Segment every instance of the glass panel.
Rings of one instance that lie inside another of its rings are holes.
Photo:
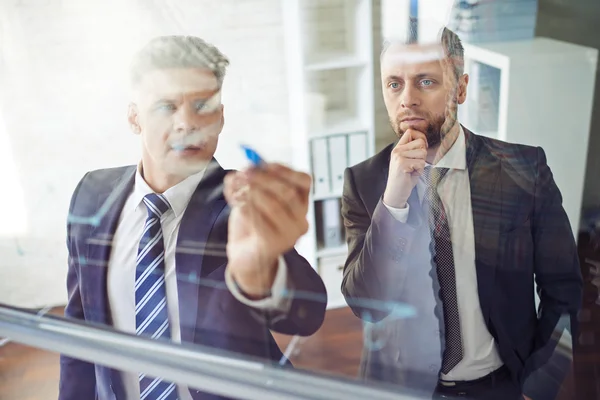
[[[598,61],[600,10],[595,2],[536,1],[372,0],[140,1],[10,0],[0,3],[0,163],[4,191],[0,199],[0,311],[26,310],[30,319],[0,319],[0,398],[138,399],[149,383],[138,378],[143,369],[177,382],[181,399],[206,398],[186,388],[240,398],[389,398],[390,394],[511,399],[584,399],[597,397],[600,245],[599,144]]]

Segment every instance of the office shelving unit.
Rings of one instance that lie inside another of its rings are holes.
[[[340,291],[343,267],[347,254],[340,209],[344,169],[373,155],[375,145],[373,51],[373,9],[372,0],[282,0],[288,80],[291,137],[294,151],[293,162],[295,168],[309,172],[313,175],[313,187],[308,215],[310,226],[309,232],[298,242],[296,248],[317,270],[323,279],[328,291],[328,308],[344,306],[345,302]]]
[[[569,218],[575,237],[578,233],[594,92],[598,51],[595,49],[542,37],[537,37],[531,40],[514,41],[480,44],[465,44],[465,70],[470,76],[466,103],[459,108],[459,120],[468,128],[476,133],[509,142],[540,146],[544,149],[555,180],[563,196],[563,205]]]

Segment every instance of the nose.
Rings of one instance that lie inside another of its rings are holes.
[[[198,116],[194,109],[189,104],[185,104],[180,107],[177,111],[174,116],[175,119],[174,124],[175,131],[179,133],[190,133],[198,129]]]
[[[410,109],[411,108],[416,107],[420,105],[419,93],[418,90],[411,85],[407,85],[404,89],[401,96],[401,107]]]

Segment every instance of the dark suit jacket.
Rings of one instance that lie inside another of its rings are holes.
[[[534,400],[552,398],[549,392],[558,390],[565,368],[558,372],[547,361],[553,353],[556,359],[554,332],[556,327],[566,327],[576,339],[577,312],[581,308],[582,282],[575,242],[567,216],[562,207],[562,199],[541,148],[507,143],[476,135],[464,128],[474,227],[476,276],[479,300],[485,324],[497,343],[501,358],[510,371],[515,382]],[[432,323],[444,328],[435,274],[431,270],[430,253],[425,248],[430,239],[429,228],[415,189],[409,198],[410,212],[407,223],[397,222],[381,201],[386,185],[392,144],[370,159],[346,170],[342,209],[349,247],[349,256],[345,265],[342,291],[357,316],[380,322],[371,333],[381,343],[364,351],[362,374],[368,378],[407,384],[419,381],[426,386],[437,381],[438,366],[431,364],[430,377],[423,377],[424,368],[411,375],[411,362],[416,364],[430,352],[441,352],[440,330],[432,329]],[[401,320],[389,317],[389,311],[363,306],[363,299],[405,303],[414,307],[417,313],[413,318]],[[534,299],[534,276],[542,305],[536,313]],[[397,365],[398,360],[410,360],[408,365]]]
[[[176,271],[178,275],[188,276],[195,273],[201,284],[183,280],[178,280],[178,290],[182,342],[194,343],[269,360],[280,361],[282,355],[269,330],[291,335],[309,336],[318,329],[323,321],[326,304],[326,292],[321,279],[306,260],[293,249],[284,255],[288,268],[288,280],[291,284],[293,293],[304,292],[314,293],[321,301],[300,299],[294,295],[289,311],[283,315],[251,308],[235,299],[224,286],[224,272],[227,261],[225,254],[229,208],[223,195],[222,186],[226,172],[214,160],[192,197],[183,217],[179,230],[176,257]],[[65,312],[66,316],[94,323],[111,325],[111,316],[107,296],[107,266],[111,250],[110,241],[115,232],[122,208],[134,185],[135,166],[120,167],[87,173],[77,187],[71,201],[68,228],[69,265],[67,283],[69,299]],[[124,399],[124,394],[120,374],[109,368],[62,356],[59,400]],[[214,399],[219,397],[192,390],[193,399]],[[204,279],[223,284],[218,287],[201,285]],[[80,218],[97,215],[101,218],[80,224]],[[206,255],[202,250],[201,243],[206,243]]]

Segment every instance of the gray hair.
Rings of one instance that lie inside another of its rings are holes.
[[[456,33],[444,26],[441,31],[440,38],[440,42],[444,51],[447,60],[453,65],[456,79],[457,79],[464,74],[464,48],[461,40]],[[418,42],[417,19],[411,18],[409,25],[409,29],[407,37],[403,40],[403,44],[408,45],[420,43]],[[397,40],[385,40],[382,46],[381,58],[393,43],[397,43]]]
[[[191,36],[177,36],[173,35],[156,37],[146,44],[134,57],[130,71],[132,84],[138,84],[145,73],[155,70],[173,68],[203,68],[210,69],[214,74],[217,79],[220,88],[221,87],[226,73],[226,68],[229,64],[229,60],[220,51],[217,47],[197,37]]]

